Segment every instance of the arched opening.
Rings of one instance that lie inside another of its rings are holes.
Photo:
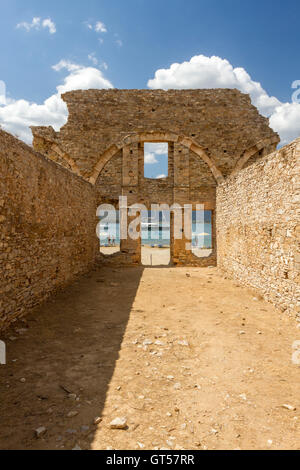
[[[171,260],[171,254],[170,250],[171,240],[171,230],[170,211],[167,210],[150,211],[141,211],[141,257],[142,265],[147,266],[166,266],[170,264]]]
[[[192,237],[191,250],[193,254],[198,258],[207,258],[212,254],[213,250],[213,244],[212,235],[213,231],[212,224],[212,210],[194,210],[192,213]]]
[[[104,211],[99,211],[99,215],[98,236],[100,244],[100,253],[105,256],[110,256],[116,253],[120,252],[120,218],[119,211],[110,210]]]

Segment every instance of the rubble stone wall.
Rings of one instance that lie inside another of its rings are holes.
[[[239,172],[235,177],[231,177],[217,187],[217,226],[218,266],[224,271],[242,284],[258,289],[265,298],[284,310],[300,312],[300,138],[282,149],[263,158]]]
[[[158,90],[113,90],[79,90],[66,93],[62,97],[67,104],[69,113],[68,122],[56,133],[52,127],[33,127],[34,145],[39,152],[80,174],[87,179],[91,178],[97,165],[106,151],[115,145],[119,148],[125,138],[138,134],[150,132],[172,133],[177,136],[184,137],[202,148],[213,163],[224,177],[231,173],[242,156],[258,155],[261,150],[267,149],[268,153],[276,149],[279,139],[278,135],[270,128],[268,120],[260,115],[252,104],[249,96],[233,89]]]
[[[96,210],[94,190],[91,184],[36,152],[26,145],[7,133],[0,131],[0,330],[22,314],[43,301],[52,293],[88,269],[95,259],[97,243],[96,232]]]
[[[168,149],[168,177],[160,179],[152,179],[144,177],[144,143],[137,143],[126,146],[110,159],[102,170],[95,184],[97,204],[108,203],[118,207],[119,196],[127,195],[130,205],[135,203],[142,204],[150,211],[152,204],[166,204],[170,207],[175,203],[182,205],[190,203],[195,211],[197,204],[203,205],[206,210],[212,210],[212,247],[213,251],[210,256],[199,258],[185,248],[186,241],[179,243],[174,239],[172,221],[171,225],[171,260],[175,265],[208,266],[216,265],[215,207],[217,183],[210,169],[201,157],[182,145],[169,142]],[[131,241],[129,246],[129,242],[123,243],[121,248],[127,263],[130,258],[127,253],[131,253],[133,263],[141,263],[141,248],[140,243]]]

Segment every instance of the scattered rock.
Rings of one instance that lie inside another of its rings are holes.
[[[35,430],[35,435],[37,439],[41,438],[42,436],[46,434],[47,430],[45,427],[40,427]]]
[[[77,399],[77,395],[75,394],[70,394],[69,393],[68,398],[75,401]]]
[[[282,408],[286,409],[290,411],[296,411],[296,408],[293,406],[288,404],[284,404],[283,403]]]
[[[21,383],[25,383],[26,381],[26,379],[25,378],[21,378],[20,381]]]
[[[178,345],[185,346],[189,346],[189,345],[188,341],[184,340],[180,341],[178,341]]]
[[[95,426],[96,425],[97,425],[101,423],[102,422],[102,418],[100,417],[96,417],[93,422]]]
[[[119,418],[121,417],[118,417],[111,421],[110,425],[109,425],[111,429],[123,430],[127,429],[127,420],[125,417]]]
[[[79,414],[78,411],[72,411],[68,413],[67,416],[68,418],[72,418],[77,416]]]

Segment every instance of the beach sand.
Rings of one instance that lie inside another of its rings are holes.
[[[158,247],[153,248],[145,244],[142,248],[142,265],[147,266],[162,266],[170,264],[170,248],[166,247],[167,248],[156,248]],[[120,247],[119,246],[115,247],[101,247],[101,253],[105,255],[111,255],[120,251]],[[195,255],[201,257],[206,257],[210,255],[212,251],[209,249],[195,249],[194,252]]]

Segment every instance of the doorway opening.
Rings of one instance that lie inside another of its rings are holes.
[[[212,242],[212,211],[208,210],[202,210],[198,211],[193,211],[192,218],[192,253],[199,258],[203,258],[207,257],[211,255],[213,251]]]
[[[108,256],[118,252],[120,252],[120,218],[119,211],[107,211],[102,215],[100,217],[100,252],[104,255]]]
[[[141,211],[141,252],[142,264],[145,266],[165,266],[169,265],[171,260],[170,247],[171,240],[170,237],[170,210],[164,210],[160,211]]]

